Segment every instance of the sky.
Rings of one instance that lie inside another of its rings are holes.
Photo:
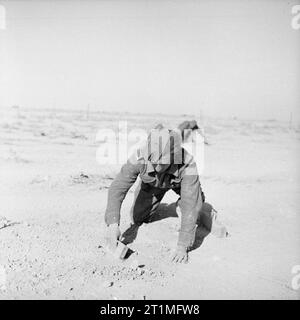
[[[60,0],[20,1],[16,0],[0,1],[0,70],[0,108],[15,105],[28,108],[41,108],[86,109],[88,105],[92,111],[103,110],[122,112],[189,114],[216,117],[233,117],[255,119],[300,119],[300,31],[292,28],[292,7],[300,1],[270,0],[169,1],[165,0],[82,1]]]

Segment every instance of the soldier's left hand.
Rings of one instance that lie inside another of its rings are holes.
[[[186,248],[182,246],[177,246],[176,250],[172,253],[171,257],[171,261],[175,263],[187,263],[188,261],[188,253]]]

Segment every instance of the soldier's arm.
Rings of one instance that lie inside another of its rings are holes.
[[[179,233],[178,242],[178,246],[181,246],[187,248],[193,245],[195,237],[196,226],[197,219],[203,203],[201,186],[196,166],[194,162],[189,166],[188,166],[183,174],[181,185],[181,191],[180,193],[181,197],[179,202],[179,206],[181,210],[182,217],[181,218],[181,227]]]
[[[141,164],[130,159],[122,166],[121,170],[112,183],[109,189],[108,194],[108,198],[106,210],[105,215],[105,224],[110,225],[115,223],[120,224],[120,211],[122,203],[129,189],[133,185],[137,178],[140,172],[141,168]]]

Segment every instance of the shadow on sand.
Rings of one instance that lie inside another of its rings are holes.
[[[191,251],[196,249],[201,246],[205,238],[210,233],[212,229],[213,215],[211,214],[214,210],[211,204],[205,202],[202,207],[201,212],[201,218],[202,219],[198,220],[197,227],[195,234],[195,240],[193,246],[188,250]],[[161,203],[155,213],[151,215],[146,223],[151,223],[155,222],[172,217],[178,217],[176,210],[176,203],[167,204],[165,203]],[[125,245],[132,243],[136,239],[138,231],[139,226],[132,224],[122,235],[122,241]]]

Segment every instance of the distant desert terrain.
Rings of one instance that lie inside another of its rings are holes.
[[[54,110],[42,111],[18,108],[0,109],[0,264],[5,273],[5,284],[0,293],[0,299],[275,299],[300,299],[300,292],[292,288],[293,266],[300,265],[300,217],[299,126],[273,120],[265,121],[249,121],[237,119],[204,119],[203,124],[208,143],[205,147],[205,168],[200,180],[207,199],[218,211],[220,219],[226,224],[231,237],[217,238],[209,234],[199,247],[189,253],[189,263],[185,265],[173,265],[168,259],[177,242],[179,219],[172,213],[169,205],[176,201],[176,195],[169,192],[163,200],[155,222],[144,224],[140,229],[136,240],[128,246],[134,252],[124,261],[115,260],[103,247],[104,216],[108,188],[120,168],[118,165],[100,166],[96,160],[97,143],[95,139],[98,130],[102,128],[117,128],[119,120],[127,120],[129,128],[149,129],[160,122],[172,128],[182,121],[194,118],[187,115],[177,116],[96,112]],[[123,202],[121,228],[125,232],[129,222],[129,212],[133,197],[134,186]],[[141,267],[136,269],[131,266],[136,263]]]

